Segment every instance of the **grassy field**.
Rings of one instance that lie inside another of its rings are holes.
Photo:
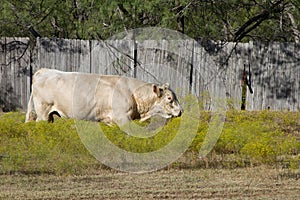
[[[283,170],[276,169],[264,166],[259,167],[228,169],[184,169],[180,170],[172,169],[143,174],[130,174],[117,172],[109,170],[100,170],[88,175],[76,175],[61,176],[51,175],[28,175],[20,174],[0,176],[0,198],[3,199],[269,199],[278,199],[293,200],[300,199],[300,173],[295,171]]]
[[[300,112],[274,112],[270,111],[250,112],[228,111],[222,133],[212,151],[203,159],[198,159],[198,152],[203,142],[207,131],[210,114],[205,112],[201,113],[197,132],[193,141],[188,150],[175,162],[163,169],[155,172],[142,174],[131,174],[114,171],[103,165],[88,152],[82,143],[76,131],[73,120],[65,119],[60,119],[53,123],[41,122],[24,123],[24,113],[17,112],[2,114],[0,118],[0,199],[147,199],[151,198],[164,199],[300,199]],[[160,133],[148,139],[140,139],[129,137],[116,127],[103,127],[106,131],[106,136],[116,145],[131,152],[146,152],[161,148],[172,139],[180,122],[178,118],[169,122]]]

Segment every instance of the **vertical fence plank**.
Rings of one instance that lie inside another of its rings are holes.
[[[91,73],[103,74],[120,75],[131,76],[132,72],[133,52],[133,41],[129,40],[121,40],[101,41],[97,41],[93,40],[91,43],[91,51],[90,49],[92,60],[91,58],[92,68]]]
[[[86,40],[78,40],[78,46],[80,47],[80,51],[78,53],[78,71],[80,72],[91,73],[91,62],[90,46],[91,42]]]
[[[159,84],[169,83],[171,88],[180,96],[184,96],[190,89],[190,71],[192,67],[193,63],[192,57],[193,55],[193,41],[187,40],[169,40],[171,41],[163,40],[146,40],[144,41],[139,41],[137,47],[137,78],[149,82]]]
[[[89,41],[77,40],[62,39],[58,39],[38,38],[36,46],[37,57],[34,61],[36,67],[34,71],[36,71],[40,68],[44,67],[47,68],[56,69],[64,71],[73,71],[90,72],[90,48]]]

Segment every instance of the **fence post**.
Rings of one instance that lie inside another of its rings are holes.
[[[242,99],[241,106],[241,110],[245,110],[246,108],[246,99],[247,91],[246,78],[247,80],[246,70],[245,63],[244,66],[242,78]]]
[[[190,73],[189,77],[190,75],[189,82],[189,93],[192,93],[193,77],[194,69],[194,53],[195,53],[194,51],[195,45],[193,40],[192,46],[192,50],[191,65]]]
[[[253,93],[253,91],[251,85],[251,75],[250,64],[248,64],[248,75],[246,69],[246,64],[244,64],[244,67],[242,79],[242,99],[241,110],[245,110],[246,108],[247,91],[247,86],[249,89],[249,91],[252,95]]]
[[[5,110],[5,104],[6,98],[5,100],[6,83],[7,72],[6,65],[6,39],[7,38],[3,37],[1,39],[1,59],[0,68],[1,66],[0,73],[0,85],[0,110],[1,112]]]
[[[133,73],[133,77],[136,78],[137,76],[137,52],[138,54],[137,49],[137,43],[135,39],[135,36],[134,38],[134,50],[133,54],[134,64]]]

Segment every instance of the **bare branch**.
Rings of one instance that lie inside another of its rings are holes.
[[[297,25],[293,16],[292,13],[288,12],[287,13],[287,14],[290,20],[292,25],[292,29],[294,36],[295,42],[298,43],[299,43],[300,35],[300,33],[298,29],[297,30]]]
[[[278,7],[279,5],[285,1],[283,0],[279,0],[274,3],[271,4],[273,5],[269,8],[262,11],[262,13],[257,15],[250,19],[241,27],[238,30],[234,35],[234,42],[237,42],[244,38],[247,34],[259,26],[262,22],[271,18],[272,16],[272,14],[279,13],[283,10],[281,9],[284,8],[284,4],[279,10]]]

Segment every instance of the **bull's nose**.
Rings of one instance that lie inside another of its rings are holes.
[[[184,110],[180,110],[178,116],[179,117],[182,115],[183,111]]]

